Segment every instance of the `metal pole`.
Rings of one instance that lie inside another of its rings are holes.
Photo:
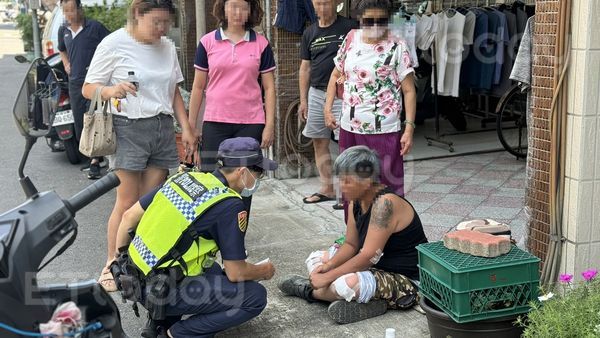
[[[40,58],[42,57],[41,46],[40,35],[39,26],[37,18],[37,10],[33,8],[32,13],[32,20],[33,34],[34,56],[36,58]]]
[[[40,7],[40,0],[30,0],[29,4],[32,11],[32,22],[33,36],[34,58],[42,58],[42,53],[40,35],[39,25],[38,20],[37,11]]]

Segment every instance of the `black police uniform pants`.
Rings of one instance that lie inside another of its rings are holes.
[[[211,122],[204,122],[202,136],[202,145],[200,150],[201,164],[201,171],[211,173],[216,169],[216,158],[219,146],[225,139],[240,137],[251,137],[255,139],[260,143],[262,142],[262,135],[265,125],[263,124],[240,124]],[[247,218],[248,224],[250,215],[252,196],[242,198],[244,208],[248,213]]]
[[[251,281],[236,283],[230,282],[221,268],[218,264],[214,264],[212,268],[206,271],[203,275],[195,277],[186,277],[177,287],[176,299],[171,304],[167,305],[166,314],[170,317],[186,315],[191,315],[188,319],[179,321],[172,325],[169,330],[172,336],[176,338],[193,337],[212,337],[217,333],[239,325],[259,315],[266,306],[267,300],[266,290],[259,282]]]

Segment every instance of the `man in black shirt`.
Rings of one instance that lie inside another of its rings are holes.
[[[326,127],[324,117],[324,107],[328,82],[334,67],[333,60],[347,33],[352,29],[358,27],[357,23],[350,19],[337,15],[337,0],[313,0],[313,4],[319,20],[304,31],[301,44],[301,59],[299,87],[300,91],[300,99],[299,114],[307,122],[302,134],[313,140],[316,162],[320,174],[321,184],[319,191],[303,199],[304,203],[316,203],[335,199],[335,193],[333,188],[331,170],[331,156],[329,152],[329,145],[332,132]],[[341,100],[335,99],[333,111],[339,120],[342,106]]]
[[[306,261],[309,278],[297,275],[287,276],[279,281],[278,288],[286,295],[299,297],[311,302],[318,301],[331,302],[328,308],[328,314],[336,322],[342,324],[355,322],[383,314],[389,309],[411,309],[417,302],[417,289],[413,280],[419,280],[417,245],[428,242],[420,219],[411,203],[380,182],[381,165],[378,154],[364,145],[359,145],[347,149],[339,155],[334,164],[334,170],[340,178],[341,190],[349,202],[345,241],[341,246],[336,244],[328,249],[311,253]]]
[[[85,18],[82,5],[80,0],[61,0],[62,8],[66,21],[59,29],[58,34],[58,47],[64,67],[69,77],[69,97],[74,119],[76,139],[79,141],[83,127],[83,115],[89,107],[89,101],[84,98],[82,94],[82,88],[87,72],[89,66],[98,44],[110,33],[107,28],[97,21]],[[88,178],[93,179],[101,178],[99,162],[99,159],[95,158],[91,160],[88,174]]]

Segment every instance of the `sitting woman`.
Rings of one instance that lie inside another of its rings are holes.
[[[310,302],[315,301],[332,302],[327,311],[334,321],[341,324],[355,322],[383,314],[389,309],[409,309],[417,302],[417,289],[412,281],[418,280],[417,255],[416,245],[427,242],[420,219],[410,203],[379,182],[380,172],[380,163],[377,153],[365,146],[354,146],[344,151],[334,163],[335,172],[339,176],[342,192],[350,202],[345,241],[339,248],[335,246],[326,251],[314,251],[306,261],[310,278],[298,276],[290,276],[280,281],[278,287],[285,294],[306,299]]]

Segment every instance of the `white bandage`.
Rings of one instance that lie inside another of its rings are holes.
[[[313,251],[305,261],[309,274],[312,273],[315,268],[323,264],[322,259],[322,258],[325,253],[324,251],[315,251],[314,253]]]
[[[368,303],[375,294],[376,288],[376,281],[374,275],[369,271],[362,271],[357,273],[359,281],[358,285],[359,289],[359,296],[357,300],[358,303]]]
[[[375,265],[376,264],[379,262],[383,255],[383,253],[381,249],[377,249],[376,253],[375,254],[371,259],[370,257],[370,262]]]
[[[335,282],[333,283],[336,293],[348,302],[353,301],[351,300],[355,297],[356,293],[353,289],[349,287],[346,281],[347,277],[353,275],[351,274],[347,274],[335,280]]]

